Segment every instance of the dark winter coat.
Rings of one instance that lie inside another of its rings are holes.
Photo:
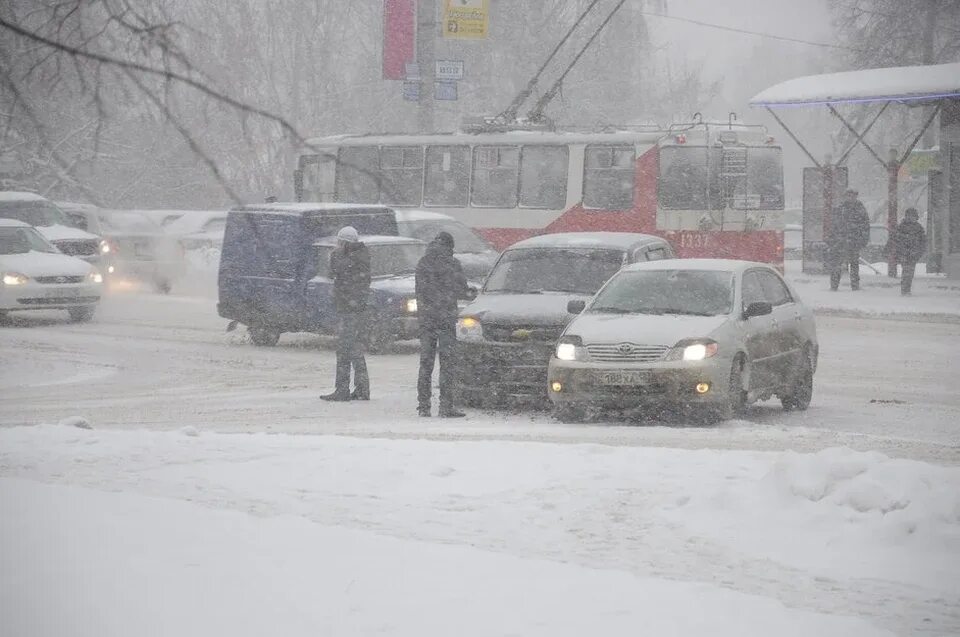
[[[870,234],[870,222],[868,214],[862,203],[858,200],[844,200],[836,209],[830,222],[830,231],[826,242],[828,247],[835,257],[842,258],[854,252],[858,252],[868,245]]]
[[[334,298],[337,314],[364,312],[367,306],[371,283],[369,250],[362,242],[346,244],[333,250],[330,257],[330,275],[334,282]]]
[[[915,263],[920,260],[925,250],[925,233],[923,228],[919,222],[911,220],[905,220],[900,223],[895,232],[894,239],[894,244],[896,259],[898,263]]]
[[[468,298],[469,289],[465,275],[459,262],[454,256],[453,248],[434,239],[428,246],[426,252],[417,265],[415,282],[419,322],[426,325],[442,325],[455,320],[458,314],[458,299]]]

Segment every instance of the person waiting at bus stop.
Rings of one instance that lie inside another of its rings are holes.
[[[859,264],[861,251],[868,245],[870,226],[869,216],[864,206],[858,199],[858,192],[853,189],[848,189],[841,204],[835,209],[829,227],[829,233],[826,239],[827,258],[830,275],[830,286],[833,291],[838,290],[844,265],[849,264],[851,290],[860,290]]]
[[[469,299],[470,292],[465,275],[459,262],[454,256],[454,239],[448,232],[442,231],[429,243],[426,252],[417,264],[415,284],[420,335],[420,355],[418,381],[418,415],[425,417],[431,416],[432,377],[435,360],[439,356],[440,417],[464,417],[464,413],[456,409],[453,396],[454,374],[454,350],[456,342],[456,324],[458,313],[458,299]]]
[[[901,287],[901,294],[907,296],[912,295],[912,283],[917,263],[925,252],[925,232],[919,221],[919,212],[914,208],[908,208],[904,214],[904,219],[896,229],[893,239],[893,247],[897,262],[902,266]]]
[[[335,389],[332,393],[321,396],[324,401],[369,400],[370,394],[368,373],[363,352],[365,318],[371,282],[369,251],[361,241],[355,228],[348,226],[337,232],[338,246],[331,254],[329,271],[334,283],[334,299],[338,322],[337,335]],[[353,369],[354,391],[350,391],[351,368]]]

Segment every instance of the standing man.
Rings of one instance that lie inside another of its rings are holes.
[[[329,394],[321,396],[322,400],[334,401],[369,400],[370,393],[368,373],[362,349],[366,311],[370,288],[370,259],[368,249],[359,239],[358,232],[352,227],[346,226],[337,233],[338,247],[331,253],[329,270],[334,282],[334,299],[338,322],[337,337],[335,390]],[[354,379],[354,392],[350,392],[350,376],[352,366]]]
[[[909,208],[905,211],[904,219],[896,229],[894,237],[894,248],[897,262],[902,265],[901,288],[901,295],[908,296],[912,294],[911,289],[917,263],[923,255],[925,248],[925,232],[918,220],[920,216],[915,208]]]
[[[839,287],[844,264],[849,264],[851,289],[855,291],[860,289],[859,264],[861,251],[869,242],[870,221],[865,207],[858,199],[858,191],[848,188],[841,203],[834,212],[830,225],[830,233],[826,243],[830,273],[830,286],[832,291],[836,291]]]
[[[435,359],[439,350],[440,417],[464,417],[464,413],[456,409],[453,396],[454,370],[454,350],[456,339],[456,324],[458,312],[458,299],[469,297],[469,289],[461,265],[454,257],[454,239],[448,232],[440,232],[428,246],[425,254],[418,263],[416,271],[416,291],[420,337],[420,358],[418,384],[418,414],[428,418],[431,414],[431,386]]]

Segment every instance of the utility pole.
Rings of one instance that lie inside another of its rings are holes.
[[[420,80],[418,119],[418,130],[422,133],[434,133],[434,92],[435,50],[437,31],[437,0],[417,0],[416,60],[419,68]]]
[[[940,0],[926,0],[926,8],[925,23],[923,39],[923,51],[922,64],[929,65],[934,63],[935,47],[935,30],[937,19],[937,6]],[[925,148],[933,148],[936,139],[934,127],[929,127],[924,135],[923,144]],[[929,115],[934,106],[929,106],[924,109],[926,118]]]

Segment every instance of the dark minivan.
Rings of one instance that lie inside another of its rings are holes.
[[[310,284],[318,274],[318,256],[322,251],[320,244],[346,226],[353,226],[361,236],[397,237],[398,232],[394,210],[384,206],[325,203],[276,203],[241,206],[228,213],[218,277],[219,298],[218,315],[232,321],[231,328],[238,323],[248,326],[253,343],[260,345],[275,345],[282,332],[309,331],[327,331],[329,320],[320,321],[316,306],[321,300],[307,293],[317,287]]]

